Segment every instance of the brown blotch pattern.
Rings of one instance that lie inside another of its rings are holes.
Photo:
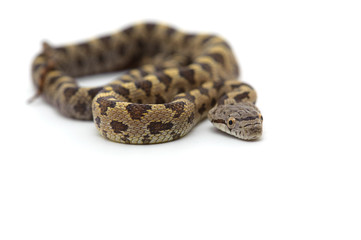
[[[172,128],[173,126],[173,124],[169,122],[168,123],[156,122],[150,122],[147,127],[151,134],[157,134],[161,132],[162,131],[168,130]]]
[[[77,113],[84,114],[86,112],[88,104],[83,102],[78,102],[75,106],[74,104],[74,109]]]
[[[104,88],[101,87],[97,87],[99,88],[93,88],[89,90],[88,91],[89,96],[93,99],[99,92],[100,91]]]
[[[148,32],[149,33],[153,31],[156,26],[156,24],[152,23],[146,23],[145,26]]]
[[[125,55],[127,51],[127,48],[125,44],[126,43],[120,43],[117,49],[118,55],[122,56],[126,56]]]
[[[223,55],[222,55],[218,53],[210,53],[212,54],[208,54],[208,56],[215,60],[217,62],[221,64],[222,65],[224,65],[224,59]]]
[[[175,102],[171,103],[165,104],[165,107],[170,109],[175,112],[174,116],[172,117],[177,118],[184,112],[184,108],[185,104],[184,102]]]
[[[74,83],[74,79],[70,78],[70,79],[60,82],[56,87],[56,91],[57,91],[64,85],[68,83]]]
[[[208,96],[209,91],[208,90],[208,89],[201,87],[200,86],[199,90],[202,95],[204,95]]]
[[[58,75],[60,76],[55,76],[50,78],[48,82],[49,85],[51,85],[55,83],[61,76],[62,78],[62,75]]]
[[[167,37],[169,37],[175,33],[176,31],[177,30],[171,27],[167,27],[166,33],[167,35]]]
[[[121,138],[122,141],[126,143],[130,143],[129,136],[130,135],[126,134]]]
[[[155,73],[155,75],[158,79],[160,82],[164,84],[166,88],[165,90],[168,91],[169,87],[171,83],[172,79],[171,77],[162,72],[159,72]]]
[[[156,104],[161,104],[167,102],[165,100],[161,95],[157,94],[155,97],[156,101]]]
[[[186,69],[181,69],[179,73],[180,75],[181,76],[187,80],[190,84],[194,85],[195,83],[194,75],[195,73],[193,69],[185,68]]]
[[[202,40],[202,44],[205,44],[206,43],[213,38],[215,37],[211,35]]]
[[[143,91],[147,94],[145,95],[149,97],[151,93],[152,83],[152,82],[145,80],[141,80],[143,81],[136,81],[135,84],[136,87],[143,90]]]
[[[98,127],[99,129],[100,127],[101,120],[98,115],[94,120],[96,124]]]
[[[175,96],[173,100],[183,99],[187,99],[189,101],[193,103],[195,102],[195,97],[189,93],[187,92],[188,93],[183,93],[176,96],[176,98]]]
[[[131,35],[133,33],[134,29],[134,27],[132,26],[129,27],[123,30],[123,34],[124,33],[127,35]]]
[[[236,102],[240,102],[244,99],[247,98],[247,99],[251,98],[249,96],[249,92],[243,92],[243,93],[236,95],[234,98]]]
[[[99,38],[99,39],[104,45],[105,46],[108,48],[110,47],[111,43],[111,35],[107,35],[109,36],[104,36]]]
[[[209,64],[203,63],[199,63],[199,64],[203,70],[204,70],[210,74],[212,77],[212,68]]]
[[[187,122],[190,124],[192,124],[194,119],[194,113],[192,112],[190,116],[188,118]]]
[[[144,144],[149,144],[151,140],[148,134],[144,136],[143,135],[142,142]]]
[[[173,131],[171,134],[172,136],[172,140],[176,140],[180,138],[181,136],[181,134]]]
[[[79,48],[83,50],[85,53],[89,54],[91,52],[91,48],[88,42],[83,42],[85,43],[80,43],[79,46]]]
[[[111,85],[112,88],[114,92],[128,99],[130,93],[128,89],[123,87],[120,85]]]
[[[203,104],[202,105],[198,110],[198,112],[202,115],[206,110],[206,106],[207,105]]]
[[[99,105],[99,107],[101,111],[101,115],[106,115],[106,110],[107,112],[108,107],[113,108],[116,106],[116,102],[114,101],[110,101],[109,98],[113,98],[113,96],[109,96],[107,97],[99,97],[96,101]]]
[[[75,96],[75,94],[78,90],[78,88],[74,87],[68,87],[70,88],[66,88],[64,91],[65,100],[68,101],[74,94]]]
[[[189,44],[190,41],[196,37],[196,34],[188,34],[184,36],[183,43],[185,45]]]
[[[147,112],[147,111],[151,109],[151,106],[144,104],[129,104],[126,108],[130,116],[133,120],[140,120]]]
[[[114,120],[110,123],[110,125],[115,133],[120,133],[126,131],[128,128],[129,127],[125,124],[121,122]]]

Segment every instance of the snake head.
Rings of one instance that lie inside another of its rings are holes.
[[[258,108],[254,104],[246,102],[241,102],[232,104],[218,105],[211,109],[208,114],[208,119],[212,122],[214,126],[222,131],[234,136],[243,140],[255,140],[261,137],[262,133],[262,128],[263,118]]]

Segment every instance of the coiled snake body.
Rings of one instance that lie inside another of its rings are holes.
[[[33,80],[39,92],[65,116],[77,119],[88,120],[93,119],[97,128],[102,136],[113,141],[125,143],[144,144],[165,142],[177,139],[188,133],[196,124],[207,116],[216,127],[239,138],[250,140],[259,138],[262,132],[262,116],[254,104],[256,100],[256,93],[250,85],[238,81],[239,70],[237,62],[228,43],[219,36],[207,34],[191,34],[182,32],[163,24],[144,23],[131,26],[121,31],[85,42],[53,48],[49,44],[44,43],[43,51],[34,59],[32,67]],[[78,86],[74,78],[81,76],[125,70],[124,74],[109,84],[101,87],[91,88]]]

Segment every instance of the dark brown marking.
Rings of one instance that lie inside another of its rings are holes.
[[[224,86],[225,82],[225,80],[224,79],[220,79],[214,83],[214,87],[218,90],[219,90]]]
[[[215,60],[217,62],[223,65],[224,65],[224,59],[223,55],[222,55],[218,53],[211,53],[209,54],[208,55],[208,56]]]
[[[169,87],[171,83],[172,78],[164,73],[162,72],[159,72],[155,73],[155,75],[158,79],[160,82],[164,84],[166,88],[165,90],[168,91]]]
[[[205,44],[206,43],[213,38],[215,37],[211,35],[202,40],[202,44]]]
[[[166,31],[167,38],[168,37],[169,37],[175,33],[176,31],[177,30],[171,27],[168,27]]]
[[[83,49],[88,55],[91,51],[91,48],[88,42],[84,42],[82,43],[81,43],[77,46],[81,49]]]
[[[165,99],[160,95],[158,94],[155,96],[156,100],[156,104],[161,104],[166,102]]]
[[[103,62],[104,64],[105,58],[105,57],[103,53],[98,53],[97,58],[98,63],[102,64]]]
[[[215,123],[220,123],[225,124],[225,121],[222,119],[212,119],[212,121],[210,122]]]
[[[151,93],[152,83],[152,82],[145,80],[140,80],[142,81],[137,81],[136,80],[135,85],[138,89],[141,89],[147,94],[145,95],[149,97]]]
[[[150,122],[148,126],[147,127],[151,134],[157,134],[161,132],[161,131],[170,130],[173,126],[173,124],[169,122],[168,123],[156,122]]]
[[[54,50],[60,52],[65,55],[66,53],[67,55],[67,48],[65,47],[56,47],[58,48],[54,48]]]
[[[205,88],[201,87],[200,86],[199,90],[202,95],[204,95],[208,96],[209,92],[209,90]]]
[[[123,56],[125,56],[127,49],[125,44],[124,43],[120,43],[120,44],[117,49],[118,53],[118,55]]]
[[[194,80],[195,71],[192,69],[188,68],[184,68],[179,71],[180,76],[181,76],[186,79],[189,83],[193,85],[194,83],[195,85],[195,78]]]
[[[103,88],[102,87],[98,87],[96,88],[92,88],[89,90],[88,91],[89,96],[93,99]]]
[[[175,112],[174,116],[172,117],[177,118],[186,110],[184,110],[184,106],[187,104],[183,102],[174,102],[172,103],[165,104],[165,107],[169,109],[170,109]]]
[[[145,135],[144,137],[143,135],[142,143],[145,144],[149,144],[151,140],[149,136],[150,135]]]
[[[147,111],[151,109],[151,106],[144,104],[129,104],[126,108],[128,112],[133,120],[140,120],[144,115]]]
[[[249,92],[243,92],[243,93],[236,95],[234,98],[236,102],[240,102],[244,99],[247,98],[247,99],[251,98],[249,96]]]
[[[151,23],[147,23],[146,22],[145,27],[148,32],[149,33],[153,31],[155,29],[156,25],[157,24]]]
[[[182,93],[186,92],[184,91],[186,90],[182,87],[180,87],[177,92],[177,94]]]
[[[121,122],[113,120],[110,124],[112,128],[115,133],[120,133],[126,131],[128,128],[129,127],[125,124]]]
[[[233,84],[230,85],[232,89],[238,88],[242,85],[239,81],[239,83]]]
[[[218,104],[223,105],[228,98],[228,95],[227,94],[223,95],[218,101]]]
[[[177,133],[173,131],[171,134],[172,136],[172,140],[176,140],[180,138],[181,136],[181,134],[179,133]]]
[[[126,143],[130,143],[129,136],[130,135],[126,134],[121,138],[122,141]]]
[[[203,63],[199,63],[199,64],[202,68],[203,69],[207,72],[212,76],[212,68],[209,64]]]
[[[142,39],[138,39],[135,41],[136,43],[137,48],[138,46],[138,50],[143,50],[143,49],[145,45],[144,41]]]
[[[144,77],[148,75],[149,75],[149,73],[142,69],[140,69],[138,70],[141,76]]]
[[[211,103],[212,108],[216,103],[217,102],[215,98],[212,98]]]
[[[50,86],[51,85],[54,84],[61,76],[62,78],[62,75],[58,75],[58,76],[51,77],[48,82]]]
[[[79,58],[76,58],[75,63],[76,61],[76,66],[79,68],[85,67],[83,66],[85,65],[82,58],[81,57],[77,57]]]
[[[135,27],[131,26],[127,28],[122,31],[127,35],[131,35],[134,31],[134,28]]]
[[[184,99],[186,99],[191,102],[194,103],[195,99],[195,97],[191,95],[191,94],[187,92],[188,93],[183,93],[176,96],[175,96],[173,100]]]
[[[192,124],[194,120],[194,113],[192,112],[190,116],[188,118],[187,122],[190,124]]]
[[[70,78],[71,79],[68,79],[64,81],[64,80],[57,85],[56,87],[56,91],[60,89],[64,84],[70,83],[74,83],[74,79]]]
[[[68,101],[74,94],[75,96],[75,94],[78,90],[78,88],[76,87],[69,87],[65,89],[64,92],[65,100]]]
[[[207,105],[203,104],[202,105],[198,110],[198,112],[202,115],[206,110],[206,106]]]
[[[130,93],[128,89],[125,88],[120,85],[117,85],[113,84],[115,85],[110,85],[113,89],[114,92],[128,99]]]
[[[111,35],[107,35],[109,36],[103,36],[98,39],[103,43],[105,47],[109,48],[111,44]]]
[[[100,120],[99,116],[98,116],[94,119],[96,124],[98,128],[100,128],[101,118]]]
[[[87,104],[83,102],[79,102],[75,105],[74,106],[74,110],[79,113],[82,114],[84,114],[86,112],[87,108]]]
[[[196,34],[188,34],[184,36],[183,43],[184,45],[189,44],[190,41],[196,37]]]
[[[113,98],[113,96],[109,96],[107,97],[99,97],[96,101],[99,105],[100,110],[101,108],[101,115],[106,115],[106,110],[107,112],[108,107],[113,108],[116,106],[116,102],[114,101],[109,100],[109,98]]]
[[[33,72],[35,72],[42,66],[46,66],[46,64],[42,63],[38,64],[33,66]]]

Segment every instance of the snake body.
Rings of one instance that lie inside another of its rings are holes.
[[[208,115],[213,124],[220,129],[240,138],[248,140],[258,138],[262,131],[262,120],[259,110],[254,106],[256,99],[256,92],[250,85],[238,81],[239,69],[236,59],[228,43],[221,37],[210,34],[192,34],[183,32],[164,24],[140,23],[126,28],[116,33],[76,44],[54,47],[44,42],[43,51],[35,57],[32,66],[32,75],[34,84],[47,101],[67,117],[84,120],[93,120],[101,135],[110,140],[123,143],[144,144],[165,142],[177,139],[185,135],[200,121]],[[100,87],[79,87],[75,79],[77,77],[114,71],[125,71],[123,75],[107,85]],[[237,122],[243,122],[243,130],[232,131]],[[235,121],[232,127],[230,119]],[[230,107],[235,111],[229,112]],[[244,113],[239,113],[240,108]],[[223,129],[226,125],[228,130]]]

